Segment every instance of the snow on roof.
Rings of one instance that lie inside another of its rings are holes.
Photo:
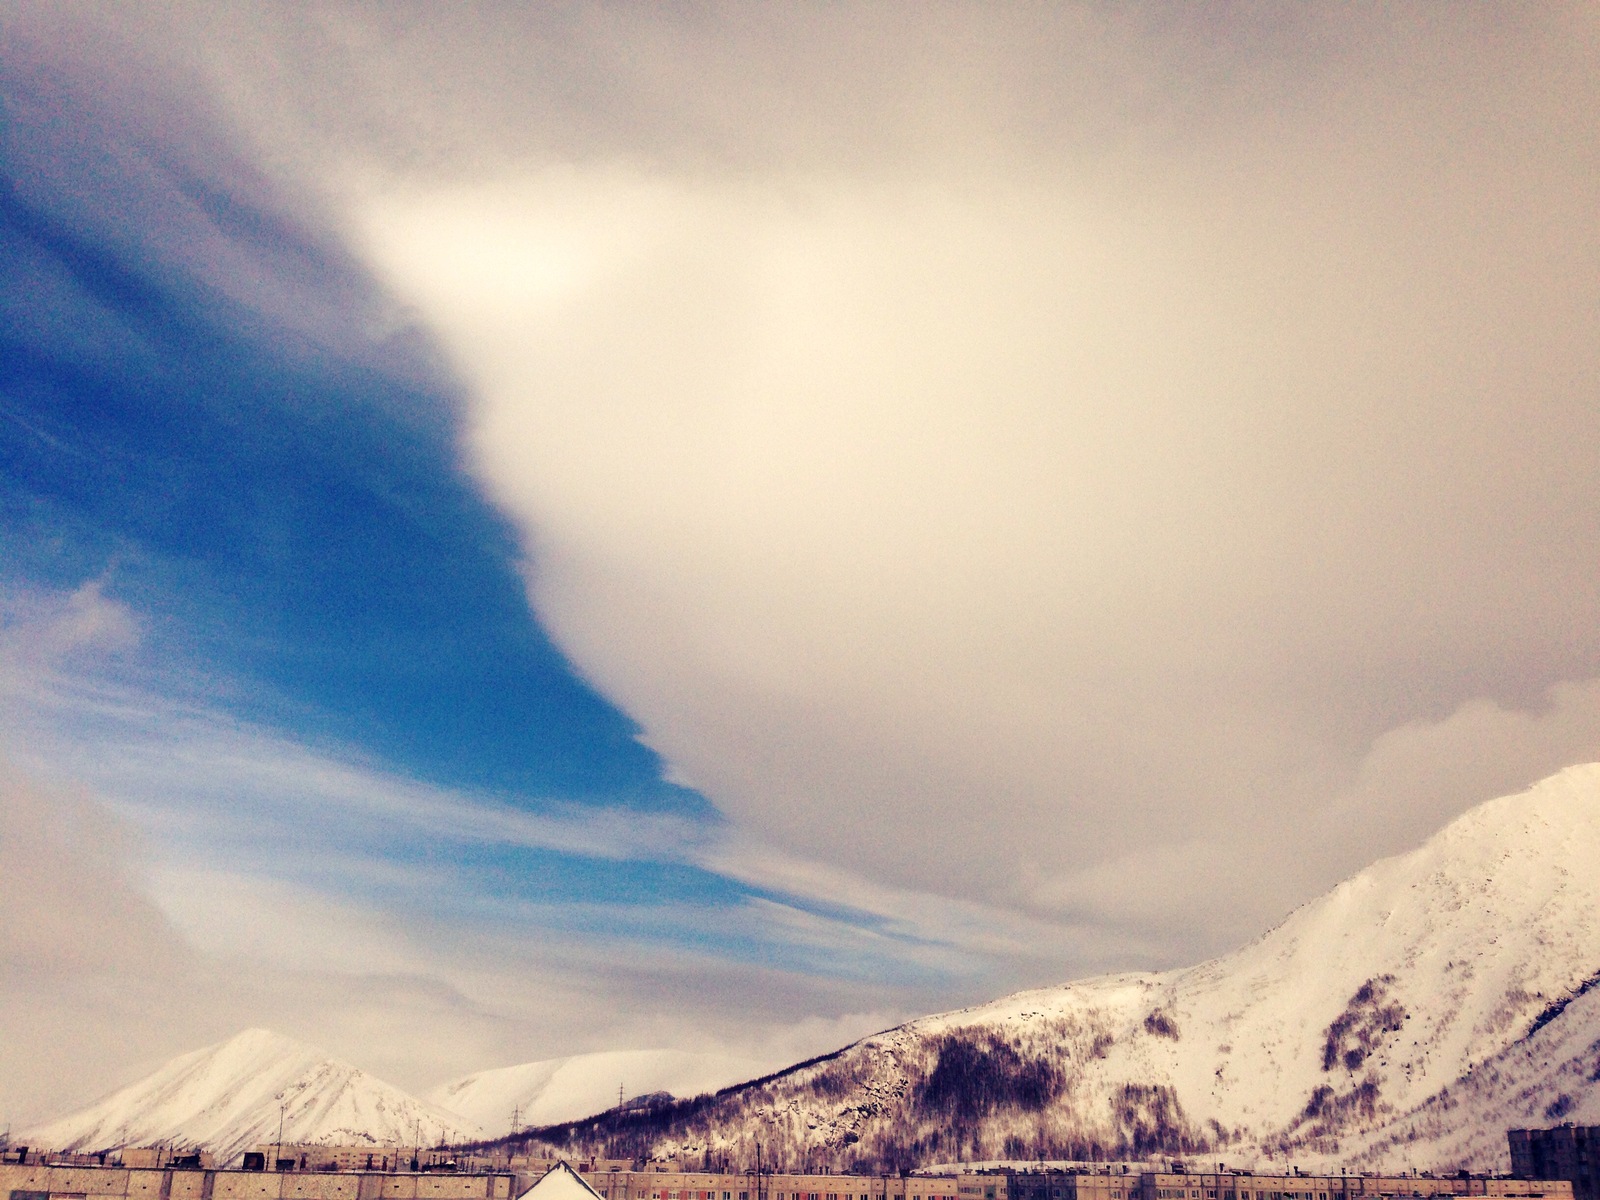
[[[516,1199],[523,1200],[533,1197],[537,1200],[601,1200],[598,1195],[573,1168],[564,1162],[558,1162]]]

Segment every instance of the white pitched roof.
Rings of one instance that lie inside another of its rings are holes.
[[[558,1162],[516,1199],[521,1200],[601,1200],[598,1195],[573,1168],[564,1162]]]

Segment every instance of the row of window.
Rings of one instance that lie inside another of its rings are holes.
[[[824,1200],[856,1200],[886,1200],[882,1193],[875,1198],[866,1193],[808,1193],[779,1191],[771,1194],[773,1200]],[[658,1190],[651,1193],[651,1200],[718,1200],[718,1192],[710,1190],[669,1189],[664,1192]],[[890,1197],[890,1200],[957,1200],[954,1196],[930,1194],[926,1196],[914,1194],[909,1197]],[[596,1192],[605,1200],[610,1200],[608,1187],[598,1187]],[[739,1191],[737,1200],[750,1200],[749,1191]],[[732,1200],[733,1192],[723,1191],[720,1195],[721,1200]],[[1121,1193],[1113,1193],[1114,1200],[1121,1200]],[[619,1200],[623,1192],[619,1188]]]
[[[868,1193],[808,1193],[779,1191],[771,1194],[773,1200],[822,1200],[825,1194],[825,1200],[874,1200]],[[664,1192],[658,1190],[651,1193],[651,1200],[718,1200],[718,1193],[712,1190],[669,1189]],[[925,1196],[915,1194],[907,1198],[902,1196],[897,1200],[957,1200],[954,1196],[932,1194]],[[602,1200],[610,1200],[609,1187],[600,1187],[596,1189]],[[719,1200],[733,1200],[733,1192],[721,1191]],[[737,1200],[750,1200],[749,1191],[739,1191]],[[1113,1200],[1121,1200],[1121,1192],[1113,1193]],[[883,1194],[879,1193],[875,1200],[884,1200]],[[619,1200],[623,1192],[619,1188]]]
[[[1328,1192],[1248,1190],[1222,1189],[1220,1200],[1328,1200]],[[1200,1200],[1201,1190],[1196,1188],[1156,1188],[1158,1200]],[[1218,1188],[1209,1188],[1205,1190],[1206,1200],[1219,1200]]]

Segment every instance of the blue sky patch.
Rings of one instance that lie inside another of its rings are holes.
[[[363,361],[314,346],[175,265],[147,258],[158,237],[99,237],[68,194],[57,207],[26,182],[31,161],[8,145],[0,184],[0,554],[15,577],[59,588],[100,578],[107,594],[150,616],[152,647],[194,661],[210,678],[226,710],[308,741],[353,747],[417,778],[528,802],[551,798],[714,815],[703,797],[663,781],[659,758],[637,741],[635,725],[579,679],[531,616],[524,594],[514,533],[457,469],[455,399],[444,380],[431,390],[384,366],[381,343]],[[264,269],[317,256],[314,239],[214,183],[168,173],[167,181],[216,223],[206,235],[236,238]]]

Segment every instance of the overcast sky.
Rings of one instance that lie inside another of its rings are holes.
[[[0,1042],[0,1122],[67,1107],[174,1053],[258,1023],[308,1039],[413,1088],[470,1070],[591,1049],[722,1048],[778,1064],[918,1013],[1110,969],[1174,967],[1234,947],[1369,860],[1410,847],[1465,808],[1600,752],[1600,23],[1593,6],[374,5],[21,5],[0,13]]]

